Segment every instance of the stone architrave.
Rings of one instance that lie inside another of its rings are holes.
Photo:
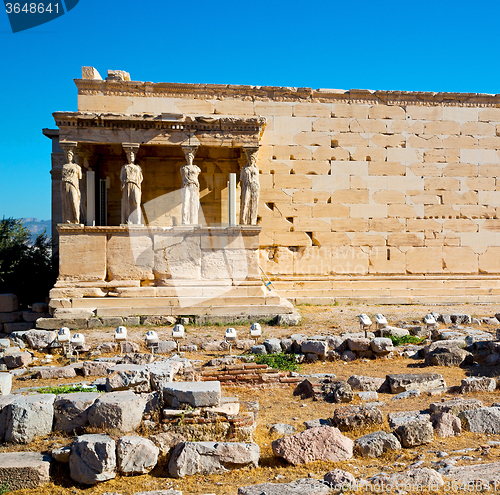
[[[200,203],[199,198],[199,184],[198,177],[201,171],[201,170],[197,165],[193,164],[194,157],[197,150],[197,146],[182,146],[187,163],[181,167],[182,187],[182,225],[193,225],[198,224],[198,215]]]
[[[122,193],[121,212],[121,223],[138,225],[142,224],[141,217],[141,186],[143,179],[142,168],[134,162],[139,145],[131,144],[122,144],[127,156],[128,162],[122,167],[120,176]]]
[[[75,142],[60,143],[65,152],[67,163],[64,164],[62,168],[61,190],[62,206],[62,219],[63,223],[80,224],[80,204],[81,200],[80,189],[80,181],[82,177],[81,167],[73,161],[77,143]]]
[[[250,147],[248,148],[244,148],[247,158],[247,164],[242,169],[240,174],[241,188],[240,219],[240,224],[245,225],[256,225],[260,190],[259,171],[256,164],[258,147]]]

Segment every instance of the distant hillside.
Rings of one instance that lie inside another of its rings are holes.
[[[39,220],[35,218],[22,218],[23,222],[26,227],[30,230],[32,239],[34,239],[37,235],[42,233],[45,229],[47,237],[51,237],[51,220]]]

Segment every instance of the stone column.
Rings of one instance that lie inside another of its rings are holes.
[[[259,175],[259,171],[256,164],[258,147],[243,147],[247,158],[247,163],[242,169],[240,174],[241,188],[240,217],[240,225],[256,225],[260,190]]]
[[[68,141],[59,143],[66,156],[66,162],[62,168],[61,190],[62,208],[62,223],[80,224],[80,206],[81,202],[80,185],[80,181],[82,178],[82,173],[81,168],[74,160],[77,143]]]
[[[128,162],[122,167],[120,176],[122,193],[121,210],[121,225],[142,225],[141,204],[142,186],[143,176],[141,167],[135,163],[135,158],[140,145],[133,143],[122,143],[123,148],[127,156]]]
[[[200,204],[199,195],[199,185],[198,176],[201,171],[199,167],[193,163],[194,157],[198,148],[197,146],[183,145],[182,148],[185,155],[186,163],[180,170],[182,178],[182,219],[181,223],[184,225],[194,225],[198,224],[198,216]]]

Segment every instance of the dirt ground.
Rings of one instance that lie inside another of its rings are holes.
[[[223,388],[223,396],[237,396],[241,401],[258,400],[260,407],[257,428],[253,437],[261,450],[260,466],[256,469],[241,469],[218,475],[188,477],[181,480],[174,480],[158,469],[145,476],[121,477],[90,487],[77,485],[70,479],[67,466],[54,464],[52,482],[38,490],[23,490],[11,493],[18,495],[62,495],[75,494],[98,495],[108,492],[116,492],[127,495],[142,491],[172,489],[182,490],[183,495],[215,494],[220,495],[236,495],[238,487],[267,482],[287,482],[310,476],[321,480],[325,473],[336,467],[352,472],[357,478],[367,478],[383,471],[389,474],[403,470],[416,460],[423,460],[423,467],[432,467],[440,450],[452,455],[454,450],[475,449],[465,454],[474,460],[460,460],[457,464],[499,462],[500,448],[486,450],[481,447],[490,440],[500,440],[500,435],[484,435],[465,432],[460,437],[442,439],[436,438],[432,444],[402,451],[374,459],[355,458],[340,463],[316,462],[302,466],[292,466],[272,455],[271,442],[278,437],[269,435],[269,427],[275,423],[289,423],[299,431],[306,429],[302,422],[318,418],[330,418],[338,405],[310,399],[303,400],[293,395],[294,385],[284,387],[263,389]],[[475,317],[494,316],[500,309],[499,305],[478,305],[467,304],[448,306],[368,306],[364,305],[326,306],[300,306],[296,308],[304,318],[299,326],[286,328],[282,327],[263,326],[263,338],[276,337],[287,337],[294,333],[303,333],[309,335],[338,335],[343,331],[359,331],[357,315],[364,312],[371,316],[380,312],[387,317],[389,324],[396,325],[400,322],[420,323],[424,315],[431,311],[442,313],[466,313]],[[333,373],[339,378],[346,379],[353,374],[382,377],[390,373],[418,372],[434,372],[442,374],[448,386],[459,385],[462,378],[475,375],[499,376],[499,366],[473,366],[468,368],[424,367],[421,360],[396,358],[373,360],[357,360],[353,362],[322,362],[302,365],[300,373]],[[388,412],[428,409],[429,404],[455,395],[430,396],[424,393],[420,397],[394,401],[391,395],[379,394],[379,399],[385,403],[380,408],[386,418]],[[27,447],[0,444],[0,452],[13,451],[47,451],[57,446],[71,444],[71,436],[52,436],[37,440]],[[207,339],[221,339],[227,326],[186,326],[187,342],[199,344]],[[88,342],[94,344],[112,340],[114,329],[106,328],[84,331]],[[51,381],[24,381],[15,379],[12,388],[53,384],[74,383],[74,379]],[[500,401],[499,390],[489,393],[473,394],[487,406]],[[146,329],[142,327],[129,327],[129,339],[143,344]],[[229,353],[206,353],[199,351],[185,356],[203,362]],[[171,327],[154,328],[163,340],[171,337]],[[239,338],[245,338],[249,332],[249,325],[235,325]],[[371,430],[354,430],[343,433],[354,440]],[[482,324],[481,330],[495,332],[496,328]],[[379,429],[390,431],[386,421]],[[54,364],[67,364],[62,357]]]

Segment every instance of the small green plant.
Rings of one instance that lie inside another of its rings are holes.
[[[259,355],[255,357],[255,363],[260,364],[265,364],[272,368],[278,369],[284,371],[298,371],[300,367],[299,366],[296,361],[296,354],[291,354],[280,353],[278,354],[271,354]]]
[[[10,490],[9,486],[6,482],[5,484],[0,485],[0,495],[2,495],[7,494]]]
[[[64,385],[60,386],[49,386],[34,390],[33,391],[44,394],[55,394],[55,395],[67,393],[90,392],[98,392],[97,387],[93,386],[89,387],[77,385],[78,386],[70,385]]]
[[[394,346],[398,346],[406,344],[418,344],[425,340],[418,337],[409,335],[403,336],[397,336],[389,335],[388,338],[390,338],[393,343]]]

